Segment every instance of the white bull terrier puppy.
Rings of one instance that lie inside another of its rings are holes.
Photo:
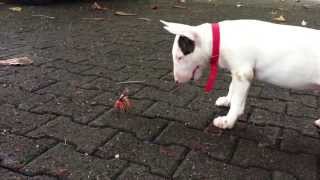
[[[283,87],[298,89],[320,89],[320,31],[308,28],[286,25],[282,25],[255,20],[230,20],[212,24],[207,23],[196,26],[160,21],[165,25],[164,28],[171,33],[176,35],[172,49],[174,78],[177,83],[184,83],[190,80],[197,80],[201,77],[203,69],[211,65],[211,74],[208,81],[209,91],[214,83],[216,73],[215,65],[227,69],[231,72],[232,78],[227,95],[217,99],[215,104],[218,106],[230,106],[230,109],[226,116],[217,117],[213,120],[213,124],[217,127],[224,129],[229,129],[233,128],[238,117],[244,112],[245,104],[251,82],[255,78],[262,81],[267,82]],[[320,119],[315,121],[315,125],[320,127]]]

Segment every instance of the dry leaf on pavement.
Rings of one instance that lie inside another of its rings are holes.
[[[95,10],[106,10],[109,8],[103,7],[96,2],[94,2],[91,6],[92,9]]]
[[[17,12],[21,12],[22,10],[22,8],[20,7],[13,7],[9,8],[9,10]]]
[[[281,15],[278,17],[273,18],[274,21],[282,22],[286,22],[286,20],[284,16],[282,15]]]
[[[237,3],[236,6],[238,8],[245,6],[241,3]]]
[[[113,14],[121,16],[134,16],[137,14],[132,13],[128,13],[121,11],[117,11]]]
[[[102,21],[106,19],[103,18],[81,18],[81,20],[87,20],[98,21]]]
[[[187,7],[179,5],[174,5],[173,8],[175,8],[186,9]]]
[[[33,62],[32,60],[27,57],[18,57],[20,58],[15,58],[4,60],[0,60],[0,65],[25,65],[32,64]]]
[[[142,18],[137,18],[137,19],[145,21],[151,21],[151,19],[150,18],[146,18],[140,17]]]

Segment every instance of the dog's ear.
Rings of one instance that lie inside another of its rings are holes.
[[[181,35],[185,36],[194,41],[196,40],[197,36],[197,34],[194,27],[189,25],[182,24],[176,23],[168,22],[161,20],[159,21],[165,25],[164,28],[165,29],[169,32],[176,35]]]

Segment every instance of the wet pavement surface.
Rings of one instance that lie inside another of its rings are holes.
[[[105,1],[100,3],[109,8],[105,11],[93,11],[90,7],[93,2],[78,2],[53,4],[49,6],[22,6],[22,12],[15,12],[7,9],[15,5],[0,4],[0,58],[4,59],[13,57],[28,56],[34,61],[33,65],[16,67],[10,66],[0,66],[0,172],[2,180],[29,179],[35,180],[68,179],[77,180],[84,179],[107,180],[111,179],[128,180],[194,179],[205,180],[320,180],[320,134],[318,129],[313,126],[313,121],[319,118],[319,94],[309,91],[299,91],[279,88],[256,81],[250,91],[246,112],[240,119],[233,130],[221,131],[211,126],[212,118],[226,113],[228,109],[215,107],[214,102],[218,97],[226,94],[230,77],[226,72],[220,72],[216,88],[212,94],[204,94],[202,86],[206,80],[205,75],[199,83],[190,83],[180,87],[175,86],[172,75],[171,46],[174,37],[163,30],[159,21],[160,19],[196,25],[205,22],[246,18],[272,21],[272,17],[285,16],[287,24],[299,25],[303,19],[308,22],[307,26],[320,29],[320,12],[318,6],[302,2],[253,3],[249,1],[237,7],[235,1],[216,1],[179,4],[188,8],[173,8],[175,1],[165,0],[161,1],[139,1],[132,3],[125,1]],[[113,109],[114,102],[126,86],[130,91],[133,107],[128,113],[121,113]],[[114,16],[116,10],[138,14],[135,16]],[[144,81],[141,83],[129,84],[118,83],[128,81]]]

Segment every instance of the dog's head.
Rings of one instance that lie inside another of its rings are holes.
[[[175,38],[172,49],[173,64],[173,68],[174,78],[177,83],[184,83],[190,80],[198,80],[201,76],[208,59],[203,51],[203,43],[201,40],[201,35],[198,30],[197,26],[191,26],[182,24],[167,22],[161,20],[160,22],[164,24],[164,28],[171,33],[176,35]]]

